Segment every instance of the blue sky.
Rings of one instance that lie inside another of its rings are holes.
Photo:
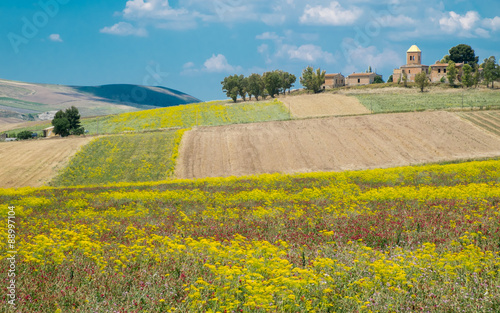
[[[299,77],[303,68],[309,65],[325,69],[328,73],[341,72],[346,75],[356,71],[364,71],[370,66],[387,79],[394,69],[405,63],[405,52],[412,44],[417,44],[423,52],[423,64],[431,64],[443,57],[452,46],[462,43],[471,45],[481,60],[493,55],[500,59],[500,0],[481,1],[385,0],[376,1],[354,0],[349,1],[253,0],[106,0],[17,0],[0,2],[0,78],[32,82],[74,85],[93,85],[123,83],[166,86],[188,93],[203,100],[224,99],[220,83],[226,75],[259,73],[275,69],[287,70]]]

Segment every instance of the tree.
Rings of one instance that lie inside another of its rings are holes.
[[[393,75],[390,75],[387,81],[387,83],[392,83],[393,81]]]
[[[289,92],[290,95],[291,89],[296,81],[296,76],[287,72],[281,72],[281,76],[282,86],[281,85],[284,94],[288,88]]]
[[[470,86],[474,85],[474,78],[472,74],[472,72],[473,68],[468,64],[465,64],[463,67],[463,74],[462,81],[463,85],[467,87],[472,87]]]
[[[23,131],[22,131],[18,133],[16,137],[20,140],[22,140],[31,139],[32,137],[32,132],[27,130]]]
[[[500,77],[500,73],[498,65],[496,63],[496,59],[494,56],[490,56],[489,58],[484,60],[484,63],[480,66],[484,69],[483,70],[484,79],[488,88],[490,81],[491,83],[491,88],[495,87],[494,86],[494,81],[498,79]]]
[[[238,85],[239,85],[239,77],[238,75],[235,75],[231,76],[225,77],[223,81],[221,82],[222,86],[222,90],[226,93],[227,97],[231,98],[234,102],[236,102],[239,92],[240,89]]]
[[[321,90],[321,85],[323,85],[325,81],[325,79],[326,71],[321,71],[320,67],[315,72],[313,68],[309,66],[307,68],[303,70],[302,75],[300,78],[300,83],[308,90],[310,90],[316,93]]]
[[[456,79],[457,74],[456,65],[454,61],[450,61],[448,64],[447,71],[447,77],[450,85],[454,85],[454,83]]]
[[[477,88],[481,79],[481,73],[479,69],[479,65],[476,64],[475,69],[474,75],[473,78],[473,83],[475,87],[476,88]]]
[[[375,75],[374,81],[373,83],[375,84],[384,83],[384,82],[381,76],[377,75],[376,77]]]
[[[267,90],[269,95],[270,95],[273,99],[276,94],[279,94],[279,90],[282,86],[281,77],[279,73],[279,71],[274,71],[270,72],[266,72],[263,76],[266,90]]]
[[[80,115],[76,107],[72,106],[64,111],[61,110],[56,113],[52,122],[53,127],[54,125],[54,133],[65,137],[71,134],[74,135],[80,135],[84,133],[84,129],[81,125],[80,120]]]
[[[243,75],[239,75],[241,76],[238,76],[238,93],[245,102],[246,100],[247,88],[248,82],[247,77],[246,79]]]
[[[258,74],[252,73],[248,78],[248,85],[247,83],[248,92],[249,96],[254,95],[257,101],[261,95],[262,97],[264,93],[265,85],[262,76]]]
[[[464,44],[460,44],[451,48],[449,51],[449,62],[450,60],[456,63],[463,63],[468,64],[473,68],[479,61],[479,57],[475,57],[475,52],[471,47],[471,46]]]
[[[408,87],[407,86],[408,77],[405,71],[404,73],[403,71],[402,80],[404,84],[404,87]]]
[[[423,89],[429,85],[429,80],[426,73],[423,71],[416,75],[415,76],[415,82],[420,88],[422,93],[425,90]]]

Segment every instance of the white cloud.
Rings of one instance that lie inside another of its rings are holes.
[[[128,19],[140,19],[144,18],[161,19],[176,19],[180,17],[189,13],[186,9],[174,9],[170,7],[168,0],[130,0],[126,2],[126,6],[123,12],[124,17]]]
[[[202,70],[209,72],[235,72],[241,69],[239,68],[241,67],[235,67],[229,64],[225,56],[221,54],[215,55],[214,53],[211,58],[207,59],[204,63],[204,66]]]
[[[397,52],[386,47],[381,53],[375,46],[364,47],[356,44],[353,38],[347,38],[343,40],[342,45],[344,56],[347,62],[345,68],[342,70],[348,73],[355,71],[365,71],[370,65],[374,70],[376,69],[380,71],[385,68],[392,68],[397,65],[405,63],[400,51]]]
[[[488,28],[494,31],[499,30],[500,30],[500,17],[498,16],[497,16],[493,18],[485,18],[482,23],[484,27]]]
[[[448,12],[448,16],[445,16],[440,19],[439,22],[441,30],[447,33],[457,33],[462,36],[466,36],[470,34],[470,32],[476,25],[481,19],[479,14],[475,11],[468,11],[465,15],[461,15],[452,11]]]
[[[329,7],[316,6],[306,5],[304,13],[300,18],[300,22],[304,24],[334,25],[336,26],[345,25],[351,25],[358,20],[363,13],[361,9],[357,7],[353,7],[350,9],[343,9],[338,1],[331,2]]]
[[[257,51],[262,54],[268,51],[269,47],[267,44],[261,44],[261,45],[257,47]]]
[[[196,65],[192,62],[188,62],[184,64],[183,67],[185,69],[189,69],[194,67]]]
[[[305,61],[310,63],[314,63],[318,62],[323,61],[330,64],[335,62],[334,56],[330,53],[322,50],[322,48],[318,46],[310,44],[306,44],[299,47],[292,45],[283,45],[276,55],[281,56],[286,55],[292,60],[296,59],[297,60]]]
[[[274,32],[265,32],[261,34],[256,36],[256,39],[263,40],[275,40],[281,38]]]
[[[105,27],[99,31],[103,33],[122,36],[131,36],[129,35],[135,36],[144,37],[148,35],[146,30],[142,28],[136,28],[132,25],[130,23],[124,22],[120,22],[110,27]]]
[[[63,41],[59,34],[51,34],[49,37],[50,40],[54,42],[63,42]]]

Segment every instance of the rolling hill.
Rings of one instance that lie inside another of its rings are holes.
[[[64,109],[71,106],[77,107],[83,117],[104,115],[137,111],[141,110],[173,106],[199,102],[201,100],[176,90],[163,87],[154,87],[124,84],[118,84],[98,86],[73,86],[42,84],[37,84],[5,80],[0,80],[0,124],[14,123],[28,120],[51,119],[52,115],[43,113]]]

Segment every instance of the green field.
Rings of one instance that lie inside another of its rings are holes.
[[[175,160],[177,156],[177,149],[184,130],[171,131],[137,134],[125,134],[117,136],[109,136],[98,138],[81,149],[72,159],[69,165],[53,180],[52,185],[61,186],[88,185],[93,184],[103,184],[115,182],[140,182],[164,180],[171,176],[175,167]]]
[[[472,109],[500,109],[500,91],[470,90],[464,90],[464,92],[435,92],[413,93],[380,93],[358,94],[352,94],[366,107],[375,113],[402,112],[457,108]]]

